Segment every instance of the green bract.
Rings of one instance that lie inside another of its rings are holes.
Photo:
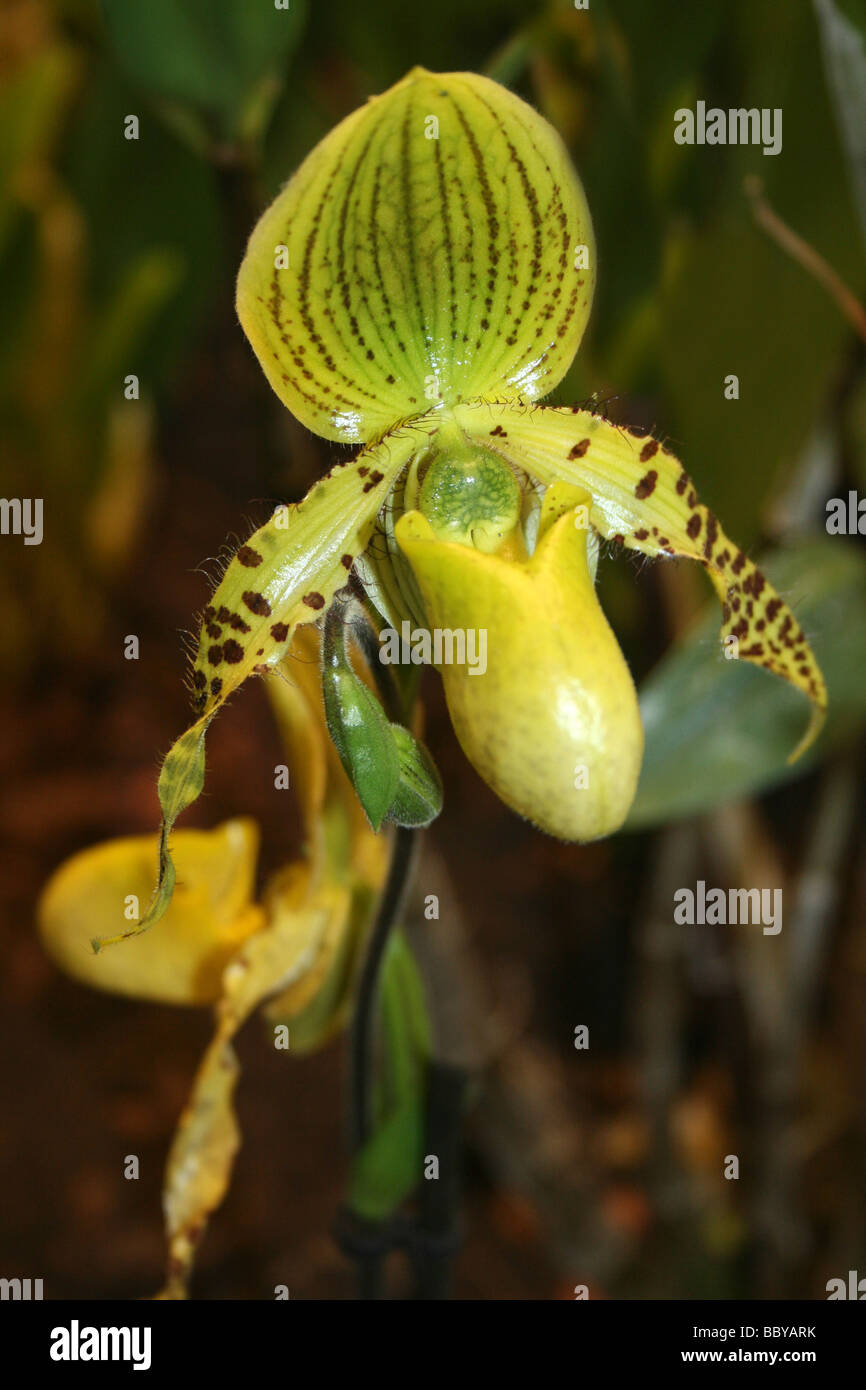
[[[442,789],[435,766],[426,750],[409,731],[389,721],[373,690],[354,672],[345,646],[346,609],[336,607],[324,626],[322,677],[324,710],[331,739],[374,830],[378,831],[384,820],[409,827],[426,826],[440,813],[442,801]]]

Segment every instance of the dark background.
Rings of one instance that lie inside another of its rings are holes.
[[[455,1286],[463,1298],[568,1298],[581,1282],[597,1297],[824,1297],[826,1280],[866,1266],[866,939],[862,799],[866,578],[857,539],[826,536],[825,499],[866,487],[865,349],[830,293],[756,224],[743,179],[758,174],[774,209],[860,295],[865,285],[862,170],[846,162],[845,120],[857,119],[857,83],[844,106],[824,68],[816,5],[789,0],[593,0],[586,14],[563,2],[326,0],[274,15],[260,2],[11,0],[0,13],[0,483],[4,496],[44,496],[47,534],[40,548],[0,537],[0,797],[3,991],[0,1274],[44,1278],[46,1297],[142,1298],[160,1286],[163,1255],[159,1192],[166,1149],[211,1026],[206,1013],[114,1000],[62,978],[40,950],[33,922],[39,887],[67,856],[101,839],[156,829],[158,760],[187,722],[182,634],[206,599],[213,558],[330,466],[335,448],[303,431],[272,396],[233,315],[234,277],[253,221],[310,148],[339,119],[415,65],[489,72],[534,103],[562,132],[585,183],[599,247],[599,286],[590,330],[557,400],[603,399],[612,417],[668,435],[726,529],[745,547],[775,552],[829,678],[832,719],[805,768],[785,769],[791,729],[806,713],[778,682],[721,661],[707,629],[693,628],[709,589],[697,568],[604,558],[602,601],[639,681],[656,668],[646,779],[630,832],[583,849],[548,840],[505,810],[465,762],[448,724],[436,676],[427,676],[428,740],[446,781],[446,810],[427,838],[418,891],[441,894],[442,921],[425,925],[472,978],[472,1020],[486,1062],[467,1130],[466,1238]],[[270,1298],[280,1282],[297,1298],[351,1297],[352,1280],[328,1235],[345,1177],[341,1043],[299,1062],[273,1051],[253,1024],[240,1039],[242,1148],[230,1191],[199,1252],[196,1297]],[[204,826],[244,813],[261,822],[264,877],[296,849],[296,826],[272,788],[278,746],[262,686],[252,681],[211,730],[207,790],[183,823]],[[786,927],[779,938],[740,928],[672,928],[673,889],[696,882],[784,886]],[[696,103],[783,108],[784,146],[774,159],[754,147],[684,148],[673,143],[674,110]],[[673,643],[700,681],[703,739],[684,743],[684,667],[660,662]],[[832,15],[866,33],[861,0],[839,0]],[[122,401],[128,372],[141,379],[140,405]],[[138,1183],[122,1179],[128,1152],[142,1159]],[[721,1175],[727,1153],[740,1155],[740,1181]],[[140,661],[122,659],[128,633],[140,636]],[[577,1024],[590,1026],[589,1052],[572,1047]],[[139,141],[122,138],[128,113],[140,117]],[[724,400],[727,374],[739,375],[740,400]]]

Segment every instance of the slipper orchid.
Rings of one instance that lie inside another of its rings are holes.
[[[192,680],[196,720],[169,752],[159,782],[163,819],[158,890],[138,931],[157,921],[170,899],[175,876],[167,839],[177,817],[202,790],[205,734],[217,711],[248,676],[278,667],[298,627],[323,618],[354,569],[374,609],[396,629],[408,617],[423,625],[484,629],[490,658],[485,674],[442,664],[445,692],[458,736],[472,763],[509,805],[553,835],[579,842],[610,834],[622,824],[634,796],[642,755],[642,735],[634,684],[594,592],[598,545],[605,539],[648,556],[692,558],[706,569],[722,603],[722,638],[736,654],[791,682],[813,703],[812,721],[797,754],[818,734],[826,704],[825,684],[804,635],[787,605],[699,499],[687,472],[662,441],[614,425],[591,410],[537,404],[564,378],[590,315],[596,252],[584,191],[556,132],[534,110],[495,82],[469,73],[435,74],[416,67],[399,83],[346,118],[313,150],[255,227],[238,277],[237,306],[241,323],[275,392],[304,425],[330,441],[363,447],[338,465],[295,506],[281,508],[236,552],[205,612]]]

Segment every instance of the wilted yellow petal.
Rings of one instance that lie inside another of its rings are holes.
[[[240,1134],[233,1106],[233,1096],[239,1073],[239,1064],[231,1044],[215,1040],[210,1046],[198,1071],[191,1097],[180,1119],[167,1162],[163,1196],[163,1207],[169,1246],[166,1286],[158,1296],[162,1299],[184,1299],[187,1295],[187,1286],[196,1249],[209,1216],[221,1203],[228,1187],[235,1155],[240,1145]]]
[[[235,1033],[258,1004],[302,975],[310,966],[326,933],[344,925],[349,908],[349,894],[345,889],[326,887],[308,897],[309,872],[299,865],[284,874],[279,890],[272,895],[269,925],[245,942],[223,972],[223,994],[217,1009],[217,1028],[197,1073],[191,1096],[182,1116],[167,1162],[163,1198],[169,1251],[167,1283],[161,1298],[185,1298],[195,1250],[211,1213],[223,1200],[240,1140],[233,1105],[233,1094],[239,1068],[231,1043]]]
[[[421,587],[431,628],[475,630],[477,655],[483,633],[486,643],[486,668],[446,663],[440,668],[451,718],[464,751],[481,775],[507,804],[551,834],[567,840],[587,841],[614,832],[624,820],[635,792],[643,750],[643,735],[633,682],[621,652],[597,600],[587,560],[587,531],[574,524],[581,519],[573,488],[568,493],[569,510],[558,516],[557,494],[552,489],[540,539],[531,558],[520,562],[482,553],[468,546],[439,541],[421,513],[409,512],[396,524],[396,535]]]
[[[374,891],[359,884],[355,889],[347,919],[342,921],[332,917],[322,938],[314,961],[308,970],[264,1006],[263,1015],[271,1025],[284,1024],[290,1028],[290,1054],[297,1056],[320,1048],[344,1027],[350,1011],[362,948],[377,896]],[[377,878],[380,884],[384,876],[384,855]]]
[[[243,940],[262,926],[263,912],[252,904],[259,835],[254,821],[236,818],[210,831],[180,831],[174,839],[179,881],[162,931],[132,939],[125,950],[94,954],[90,942],[93,935],[117,933],[146,907],[151,895],[157,842],[155,835],[115,839],[74,855],[55,872],[43,891],[38,908],[39,931],[46,950],[62,969],[82,982],[107,991],[169,1003],[204,1005],[219,998],[223,968]]]

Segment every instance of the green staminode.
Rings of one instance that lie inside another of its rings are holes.
[[[427,519],[439,539],[474,545],[481,550],[494,550],[516,525],[520,516],[521,492],[513,471],[487,450],[468,448],[463,457],[455,457],[450,453],[435,458],[424,477],[419,496],[419,509]]]

